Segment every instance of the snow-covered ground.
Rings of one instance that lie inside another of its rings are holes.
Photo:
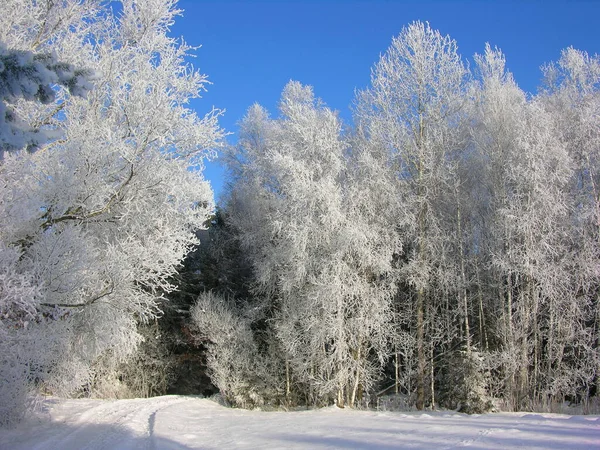
[[[190,397],[166,396],[147,399],[107,401],[97,400],[45,400],[43,417],[27,422],[12,430],[0,429],[0,449],[56,449],[236,449],[292,448],[315,449],[333,448],[354,449],[384,449],[401,448],[446,449],[461,447],[493,449],[533,448],[546,449],[600,449],[600,416],[575,416],[555,414],[507,413],[468,416],[452,412],[418,412],[411,413],[341,410],[333,407],[319,410],[296,412],[265,412],[228,409],[210,400]]]

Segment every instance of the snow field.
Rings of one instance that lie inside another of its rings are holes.
[[[334,407],[300,412],[264,412],[226,408],[210,400],[178,396],[165,396],[146,399],[118,400],[61,400],[52,398],[45,400],[41,414],[13,429],[0,431],[0,450],[90,449],[282,449],[397,449],[447,449],[467,447],[473,449],[600,449],[600,416],[574,416],[558,414],[520,413],[501,413],[470,416],[453,412],[413,412],[409,413],[343,410]]]

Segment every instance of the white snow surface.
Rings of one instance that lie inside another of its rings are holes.
[[[330,408],[296,412],[263,412],[227,408],[207,399],[179,396],[165,396],[146,399],[120,400],[67,400],[51,398],[45,400],[42,414],[21,424],[15,429],[0,429],[0,449],[58,449],[263,449],[267,448],[292,449],[446,449],[466,447],[473,449],[600,449],[600,416],[575,416],[560,414],[522,413],[500,413],[469,416],[453,412],[378,412]]]

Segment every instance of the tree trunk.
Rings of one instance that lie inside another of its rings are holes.
[[[431,400],[431,410],[435,410],[435,390],[434,367],[434,346],[432,342],[430,352],[430,378]]]
[[[394,366],[395,372],[395,394],[399,394],[399,355],[398,351],[397,346],[396,346]]]
[[[289,361],[287,358],[285,363],[286,371],[286,401],[288,406],[290,406],[290,397],[291,391],[290,372]]]
[[[422,410],[424,408],[425,384],[426,360],[424,345],[424,293],[422,288],[419,288],[417,295],[417,356],[418,360],[417,367],[417,393],[416,406],[418,410]]]
[[[506,309],[507,314],[506,323],[506,331],[507,335],[505,345],[507,346],[506,351],[513,355],[516,348],[513,324],[512,310],[513,306],[512,295],[512,282],[511,275],[507,274],[507,293],[506,298],[507,302]],[[515,375],[515,371],[511,367],[509,377],[509,393],[511,406],[513,410],[517,410],[517,400],[518,396]]]
[[[357,399],[357,395],[360,383],[360,366],[361,350],[360,345],[357,351],[356,360],[357,365],[354,383],[350,400],[350,407],[354,407]]]
[[[339,386],[341,387],[338,387],[337,400],[337,405],[339,408],[343,408],[345,407],[344,394],[344,390],[343,386]]]
[[[480,347],[485,349],[487,352],[489,349],[489,342],[487,332],[487,328],[485,325],[485,319],[483,301],[483,291],[480,279],[479,272],[479,266],[476,261],[476,267],[477,287],[478,291],[479,313],[479,329]]]
[[[462,240],[461,211],[458,187],[456,187],[457,213],[457,228],[458,232],[457,241],[460,256],[461,294],[464,321],[465,343],[467,356],[470,357],[471,351],[471,339],[469,321],[469,313],[467,293],[464,254]]]

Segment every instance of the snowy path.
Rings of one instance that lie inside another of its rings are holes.
[[[275,448],[306,449],[394,449],[399,448],[422,449],[450,449],[466,447],[473,449],[600,449],[600,416],[573,416],[552,414],[508,413],[469,416],[450,412],[422,413],[402,413],[341,410],[334,408],[290,413],[249,411],[225,408],[209,400],[188,397],[166,396],[156,398],[112,401],[90,400],[61,400],[51,399],[46,401],[46,418],[24,424],[13,430],[0,430],[0,449],[12,450],[55,449],[241,449]]]

